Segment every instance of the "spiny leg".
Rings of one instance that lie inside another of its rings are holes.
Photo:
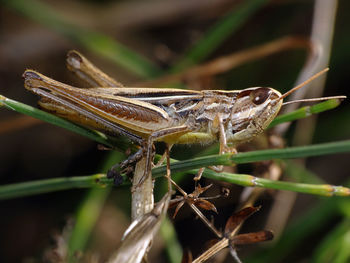
[[[142,157],[145,149],[141,148],[138,151],[131,155],[125,160],[112,166],[107,172],[107,178],[113,179],[116,186],[121,185],[119,184],[123,183],[123,178],[120,173],[124,171],[122,170],[126,170],[130,167],[136,163],[141,160]]]
[[[164,162],[171,150],[174,144],[167,144],[167,148],[160,159],[158,160],[157,164],[156,164],[152,167],[155,168],[161,166]],[[167,152],[168,150],[168,154]]]

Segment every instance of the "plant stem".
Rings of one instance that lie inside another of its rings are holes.
[[[68,244],[68,262],[75,263],[76,261],[76,253],[84,251],[84,249],[89,240],[90,235],[101,213],[102,208],[105,201],[109,194],[111,187],[106,188],[108,189],[104,189],[92,188],[90,189],[81,203],[79,208],[76,213],[75,220],[75,224],[69,239]]]
[[[213,165],[232,165],[245,163],[249,163],[274,159],[286,159],[301,158],[313,156],[350,152],[350,140],[343,141],[318,144],[306,146],[302,146],[279,149],[263,150],[240,153],[234,154],[214,155],[196,158],[179,162],[175,162],[171,164],[171,171],[176,172],[185,171],[191,169],[205,167]],[[153,176],[157,177],[163,175],[166,170],[166,165],[154,168],[152,172]]]
[[[341,101],[337,99],[332,99],[314,105],[312,106],[307,106],[300,108],[296,110],[276,117],[271,123],[268,128],[272,128],[277,125],[283,123],[289,122],[300,119],[306,118],[312,115],[312,114],[316,114],[335,108],[340,105]]]
[[[277,159],[299,158],[310,156],[316,156],[334,153],[350,152],[350,140],[331,143],[326,143],[308,146],[294,147],[283,149],[266,150],[240,153],[234,155],[230,154],[209,156],[182,161],[173,161],[171,165],[171,172],[176,173],[191,170],[190,173],[196,173],[193,169],[214,165],[233,165],[236,163],[247,163],[264,160]],[[0,199],[6,199],[67,189],[87,187],[105,187],[113,184],[112,180],[105,177],[100,174],[96,175],[66,178],[58,178],[35,181],[31,182],[0,186]],[[275,181],[261,178],[256,178],[249,175],[224,173],[216,173],[207,169],[204,173],[203,176],[217,180],[221,180],[245,186],[254,186],[293,191],[327,196],[336,195],[342,196],[349,195],[349,189],[340,186],[301,184],[286,182]],[[163,176],[166,172],[166,165],[152,169],[153,178]],[[126,177],[123,184],[127,183]]]
[[[297,192],[317,195],[326,196],[350,196],[350,189],[345,187],[340,186],[336,186],[325,184],[318,185],[316,184],[309,184],[297,183],[281,181],[276,181],[268,179],[256,177],[249,175],[242,174],[220,173],[216,173],[212,171],[208,170],[202,174],[207,178],[228,182],[243,186],[254,187],[260,187],[280,190],[284,190]]]
[[[319,245],[313,254],[313,258],[312,262],[349,262],[349,232],[350,222],[349,218],[345,218],[333,228],[321,241]]]
[[[99,217],[104,206],[105,201],[108,197],[112,187],[105,187],[108,185],[112,186],[111,181],[104,176],[93,181],[96,185],[96,187],[92,187],[86,194],[84,199],[81,202],[79,207],[76,212],[75,219],[75,224],[68,242],[68,262],[76,262],[76,258],[75,256],[78,251],[83,252],[89,240],[90,235]],[[106,171],[114,164],[121,161],[125,156],[117,152],[112,152],[104,161],[102,167],[102,171]],[[102,187],[105,189],[100,189]]]
[[[0,186],[0,199],[2,200],[21,197],[34,195],[44,193],[80,188],[84,188],[95,187],[104,188],[111,185],[104,174],[94,174],[96,175],[74,177],[54,178],[27,182],[11,184]]]
[[[144,171],[146,160],[146,158],[142,158],[136,165],[135,170],[133,177],[133,184],[132,195],[131,216],[131,220],[133,221],[140,218],[145,214],[151,212],[154,206],[153,189],[153,185],[152,178],[151,174],[148,174],[144,182],[140,185],[138,185],[142,179],[144,175]]]
[[[27,115],[41,120],[60,127],[76,133],[110,147],[114,147],[112,143],[107,136],[102,133],[89,129],[80,126],[64,119],[49,113],[28,105],[5,97],[0,95],[0,106],[4,106],[8,109],[13,110],[19,113]]]

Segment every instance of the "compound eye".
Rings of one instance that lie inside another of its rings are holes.
[[[271,91],[269,88],[258,88],[258,89],[251,91],[250,96],[251,101],[256,105],[259,105],[263,103],[267,100],[270,95]]]

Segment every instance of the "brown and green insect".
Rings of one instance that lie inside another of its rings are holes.
[[[85,89],[73,87],[56,81],[32,70],[25,70],[24,75],[26,89],[41,97],[39,104],[43,109],[79,124],[98,130],[113,136],[124,135],[142,146],[140,150],[126,161],[122,163],[121,168],[146,156],[146,162],[143,181],[150,171],[152,163],[152,152],[153,142],[162,141],[170,145],[177,144],[190,144],[195,143],[208,144],[216,141],[220,142],[220,154],[234,151],[232,147],[239,143],[247,141],[264,131],[280,110],[286,96],[303,86],[306,82],[299,85],[283,95],[272,88],[256,87],[240,90],[225,91],[219,90],[204,90],[200,91],[173,89],[125,87],[102,72],[76,51],[70,51],[67,60],[68,68],[93,87]],[[322,74],[326,69],[313,76],[308,82]],[[113,169],[108,173],[113,176]]]

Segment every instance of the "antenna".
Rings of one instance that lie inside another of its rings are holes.
[[[313,80],[315,79],[329,70],[329,68],[326,68],[324,69],[310,77],[310,78],[298,85],[285,93],[281,96],[280,95],[279,100],[283,99],[288,96],[292,93],[303,87],[309,83]]]
[[[283,106],[294,103],[303,102],[310,102],[321,101],[333,99],[337,99],[342,100],[348,98],[345,96],[332,96],[328,97],[314,98],[306,99],[296,100],[283,103],[282,106]]]

